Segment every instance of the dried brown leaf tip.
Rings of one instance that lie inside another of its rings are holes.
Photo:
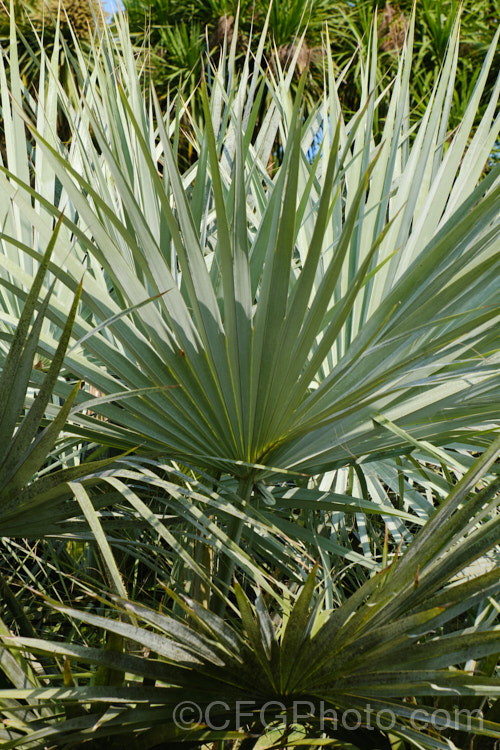
[[[381,49],[387,52],[396,51],[402,48],[408,28],[408,24],[405,15],[399,8],[393,6],[387,1],[379,23],[378,33],[381,40]]]
[[[222,45],[227,35],[227,45],[231,44],[234,33],[234,22],[235,20],[233,15],[223,15],[218,18],[216,26],[211,35],[209,40],[210,46],[215,46]]]
[[[306,68],[313,62],[318,61],[322,56],[322,50],[318,47],[309,48],[305,40],[303,40],[298,53],[296,67],[296,71],[300,76]],[[280,46],[277,51],[279,62],[282,68],[286,69],[290,64],[297,52],[297,45],[290,44]]]

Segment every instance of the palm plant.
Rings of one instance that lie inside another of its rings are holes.
[[[431,86],[443,59],[456,14],[461,11],[461,32],[460,49],[450,122],[451,127],[457,126],[463,116],[492,33],[498,23],[498,5],[496,1],[484,0],[478,3],[459,3],[454,0],[441,0],[435,3],[424,0],[418,6],[416,32],[417,50],[412,87],[418,117],[424,113],[426,93]],[[403,1],[392,4],[387,3],[381,17],[382,23],[385,15],[386,21],[382,34],[381,44],[386,53],[384,63],[385,71],[390,65],[390,59],[401,45],[404,31],[412,12],[413,3]],[[498,73],[498,64],[494,62],[487,85],[489,91],[493,90]]]
[[[74,0],[48,0],[44,3],[40,0],[13,0],[0,3],[0,40],[3,46],[8,46],[11,39],[16,39],[20,71],[26,85],[34,93],[40,72],[42,49],[60,69],[59,76],[70,88],[71,66],[72,48],[75,38],[79,39],[80,52],[88,49],[88,43],[96,27],[103,24],[105,16],[101,3],[97,0],[78,2]],[[11,30],[12,26],[17,30],[14,34]]]
[[[469,679],[448,669],[477,657],[491,673],[498,631],[471,638],[461,620],[471,601],[483,604],[476,628],[495,622],[496,571],[469,584],[456,584],[455,575],[497,543],[496,486],[482,471],[494,472],[498,418],[498,170],[480,176],[498,133],[498,82],[475,132],[473,126],[496,49],[494,38],[461,125],[451,138],[447,133],[459,40],[455,24],[444,65],[417,128],[409,122],[413,27],[393,86],[376,94],[376,44],[362,79],[360,109],[351,120],[343,116],[331,57],[327,59],[325,97],[308,119],[290,93],[294,72],[277,63],[266,79],[260,71],[264,39],[251,66],[248,54],[240,79],[235,74],[236,38],[219,68],[207,72],[201,123],[179,98],[162,111],[154,92],[144,101],[127,28],[121,20],[114,38],[104,29],[102,45],[92,46],[92,66],[76,47],[74,66],[84,89],[77,105],[41,50],[43,79],[37,100],[25,96],[13,40],[7,66],[0,60],[0,84],[7,153],[0,174],[3,203],[0,276],[3,352],[10,347],[25,299],[42,310],[29,346],[49,362],[50,391],[65,401],[63,418],[50,399],[40,400],[44,428],[54,436],[64,417],[64,433],[43,450],[49,469],[96,458],[106,461],[80,481],[69,473],[61,495],[42,494],[38,484],[1,516],[3,537],[62,535],[95,543],[102,561],[103,583],[118,599],[104,597],[99,606],[113,609],[121,621],[75,610],[65,592],[54,605],[63,616],[114,632],[104,654],[98,636],[87,647],[5,635],[3,642],[18,651],[74,657],[109,670],[93,687],[88,669],[80,687],[67,662],[47,660],[35,680],[24,657],[1,656],[10,682],[23,692],[2,693],[9,725],[2,738],[16,746],[104,739],[130,728],[129,740],[144,743],[144,726],[152,726],[149,747],[180,737],[175,727],[160,729],[153,722],[170,722],[181,675],[205,685],[208,672],[218,688],[245,663],[263,698],[288,679],[287,653],[300,647],[305,655],[286,700],[295,697],[302,681],[309,695],[345,710],[349,682],[356,678],[358,708],[373,700],[395,707],[400,742],[446,747],[432,732],[412,734],[404,697],[471,689],[475,704],[498,684],[478,674]],[[127,543],[134,553],[168,582],[173,614],[186,609],[178,590],[188,589],[196,622],[178,624],[160,614],[158,591],[140,592],[152,609],[128,600],[133,572],[119,570],[115,550]],[[284,612],[312,559],[321,559],[325,605],[309,612],[316,571],[274,638],[261,596],[256,602],[259,624],[243,592],[232,588],[234,570],[246,590],[257,581],[273,618]],[[188,123],[196,162],[184,173],[177,158],[181,122]],[[431,630],[447,627],[446,660],[434,662]],[[45,685],[62,673],[66,699],[78,702],[78,718]],[[374,665],[348,656],[380,633]],[[147,644],[167,662],[125,653],[125,639]],[[395,635],[401,669],[389,678],[382,666]],[[422,685],[411,676],[415,650],[430,662]],[[57,137],[57,109],[73,127],[68,145]],[[109,669],[120,665],[131,677],[121,693]],[[338,579],[345,561],[364,565],[350,578]],[[326,131],[314,160],[307,155],[320,126]],[[195,728],[185,739],[194,743],[218,737]],[[164,681],[164,691],[141,685],[134,675]],[[393,539],[406,553],[387,570]],[[74,338],[61,361],[60,331]],[[280,149],[279,168],[271,175],[267,167],[275,149]],[[158,626],[165,639],[136,624],[139,620]],[[141,713],[135,705],[143,700],[161,707]],[[271,104],[262,120],[260,106],[267,89]],[[382,134],[376,127],[378,107],[386,112]],[[436,503],[452,490],[450,498],[430,521]],[[323,648],[336,632],[339,652]],[[42,373],[35,370],[30,382],[41,386]],[[20,618],[11,611],[9,623],[14,631]],[[397,742],[381,731],[379,743]],[[197,665],[192,649],[207,658]],[[14,564],[7,585],[16,585]],[[324,739],[346,745],[346,737]],[[184,665],[174,671],[171,656]],[[337,682],[327,675],[338,666]]]
[[[187,97],[195,93],[200,80],[201,70],[200,48],[217,58],[222,48],[226,34],[232,41],[233,33],[238,37],[236,64],[240,68],[243,64],[249,46],[256,49],[263,35],[267,62],[273,64],[273,44],[278,50],[278,56],[284,64],[291,62],[295,48],[302,47],[301,63],[312,68],[306,93],[312,105],[314,96],[320,96],[321,83],[322,33],[327,20],[339,37],[343,35],[342,16],[332,3],[319,0],[278,0],[271,2],[238,2],[223,0],[193,1],[186,3],[164,0],[146,3],[141,0],[124,0],[123,4],[137,47],[145,47],[151,54],[151,73],[159,99],[163,101],[174,87],[184,87]],[[349,5],[344,3],[344,13],[349,12]]]
[[[6,647],[34,655],[54,655],[79,665],[94,665],[121,675],[118,682],[101,683],[80,668],[81,684],[74,683],[70,666],[64,668],[64,689],[57,674],[51,687],[0,690],[3,699],[35,701],[49,713],[32,728],[20,720],[6,739],[5,748],[46,747],[46,742],[67,747],[96,746],[115,737],[133,747],[154,748],[183,739],[193,748],[221,739],[243,741],[243,747],[258,747],[261,734],[267,734],[272,746],[316,746],[317,742],[335,747],[370,748],[418,747],[433,750],[450,747],[449,737],[461,742],[472,736],[500,738],[500,725],[494,719],[500,684],[493,672],[500,643],[498,627],[491,626],[498,612],[468,628],[460,617],[474,606],[498,593],[500,582],[497,569],[463,580],[456,576],[498,542],[499,478],[479,492],[473,490],[500,452],[498,437],[458,484],[400,559],[396,554],[391,563],[357,590],[345,603],[332,610],[324,607],[321,595],[313,602],[317,571],[314,567],[292,607],[282,601],[278,609],[258,592],[254,607],[238,583],[234,586],[239,616],[227,622],[185,596],[181,601],[188,623],[133,602],[115,598],[106,604],[120,619],[105,617],[52,602],[54,609],[132,644],[128,653],[83,646],[75,643],[5,635],[1,638]],[[79,717],[56,722],[57,706],[73,702],[86,707]],[[139,645],[154,652],[154,658],[140,654]],[[126,623],[124,617],[137,618],[143,625]],[[194,712],[187,721],[178,708]]]
[[[378,102],[370,92],[375,84],[376,57],[364,77],[361,110],[347,123],[340,112],[331,59],[324,101],[314,116],[302,123],[299,95],[293,107],[288,97],[293,72],[276,71],[274,100],[261,126],[255,131],[263,85],[256,62],[251,77],[249,57],[239,85],[224,66],[213,76],[211,96],[205,95],[205,129],[193,128],[193,146],[199,150],[198,163],[185,174],[179,172],[175,156],[180,110],[162,113],[154,96],[145,108],[124,26],[114,64],[98,47],[93,69],[80,69],[90,86],[78,112],[53,78],[46,105],[57,100],[75,126],[68,155],[41,110],[37,114],[35,180],[33,188],[22,160],[12,158],[2,176],[0,187],[13,201],[2,238],[8,273],[20,279],[25,257],[40,257],[24,240],[28,231],[43,241],[60,206],[68,206],[50,265],[59,295],[49,306],[53,322],[64,321],[67,298],[75,292],[83,264],[89,269],[82,290],[83,309],[73,323],[77,341],[65,359],[68,371],[104,395],[99,400],[82,391],[66,427],[78,438],[155,458],[164,455],[224,482],[240,501],[239,513],[223,526],[236,545],[244,532],[246,507],[266,496],[271,507],[283,476],[300,480],[353,463],[361,480],[372,462],[429,448],[428,441],[444,445],[475,438],[476,445],[488,445],[498,414],[497,338],[498,190],[495,171],[480,181],[482,169],[498,133],[498,84],[473,138],[471,130],[495,50],[495,37],[463,121],[450,143],[445,140],[459,43],[456,24],[443,68],[418,131],[408,130],[408,93],[412,56],[412,29],[394,86],[386,92],[388,115],[383,134],[372,131]],[[338,123],[312,164],[305,156],[317,128],[327,121]],[[281,167],[272,178],[266,171],[277,133],[284,153]],[[213,570],[224,590],[230,579],[234,559]],[[10,132],[23,139],[23,115],[13,107]],[[53,338],[42,337],[44,355],[53,356]],[[56,390],[64,398],[70,386],[59,380]],[[19,140],[10,152],[19,154]]]
[[[208,54],[218,56],[227,31],[231,39],[235,31],[234,20],[238,17],[238,45],[236,63],[239,68],[244,64],[245,52],[249,45],[256,49],[266,26],[266,17],[270,9],[269,30],[265,44],[265,59],[273,66],[273,44],[278,50],[278,56],[284,66],[290,63],[297,48],[301,45],[299,67],[310,66],[303,100],[312,109],[322,94],[322,60],[328,48],[342,84],[338,91],[346,111],[358,111],[361,93],[360,81],[361,59],[357,53],[360,47],[368,58],[372,26],[377,26],[379,64],[377,74],[379,81],[389,82],[397,72],[399,57],[414,9],[416,20],[416,46],[410,88],[413,101],[412,116],[417,120],[424,115],[428,92],[438,75],[457,13],[462,10],[462,28],[458,69],[453,95],[453,107],[450,113],[450,129],[458,126],[474,87],[476,77],[499,19],[497,0],[465,1],[461,4],[455,0],[423,0],[417,4],[404,0],[383,3],[378,0],[360,0],[356,2],[317,0],[310,2],[292,0],[257,3],[212,0],[201,2],[178,3],[171,0],[157,0],[148,4],[142,0],[124,0],[124,5],[137,47],[150,50],[151,72],[160,100],[167,99],[169,88],[183,86],[187,96],[195,95],[200,78],[200,59],[193,60],[203,47]],[[488,84],[489,92],[493,89],[498,73],[498,63],[493,61]],[[201,29],[201,33],[186,35],[186,28]],[[328,42],[323,36],[328,24]]]

